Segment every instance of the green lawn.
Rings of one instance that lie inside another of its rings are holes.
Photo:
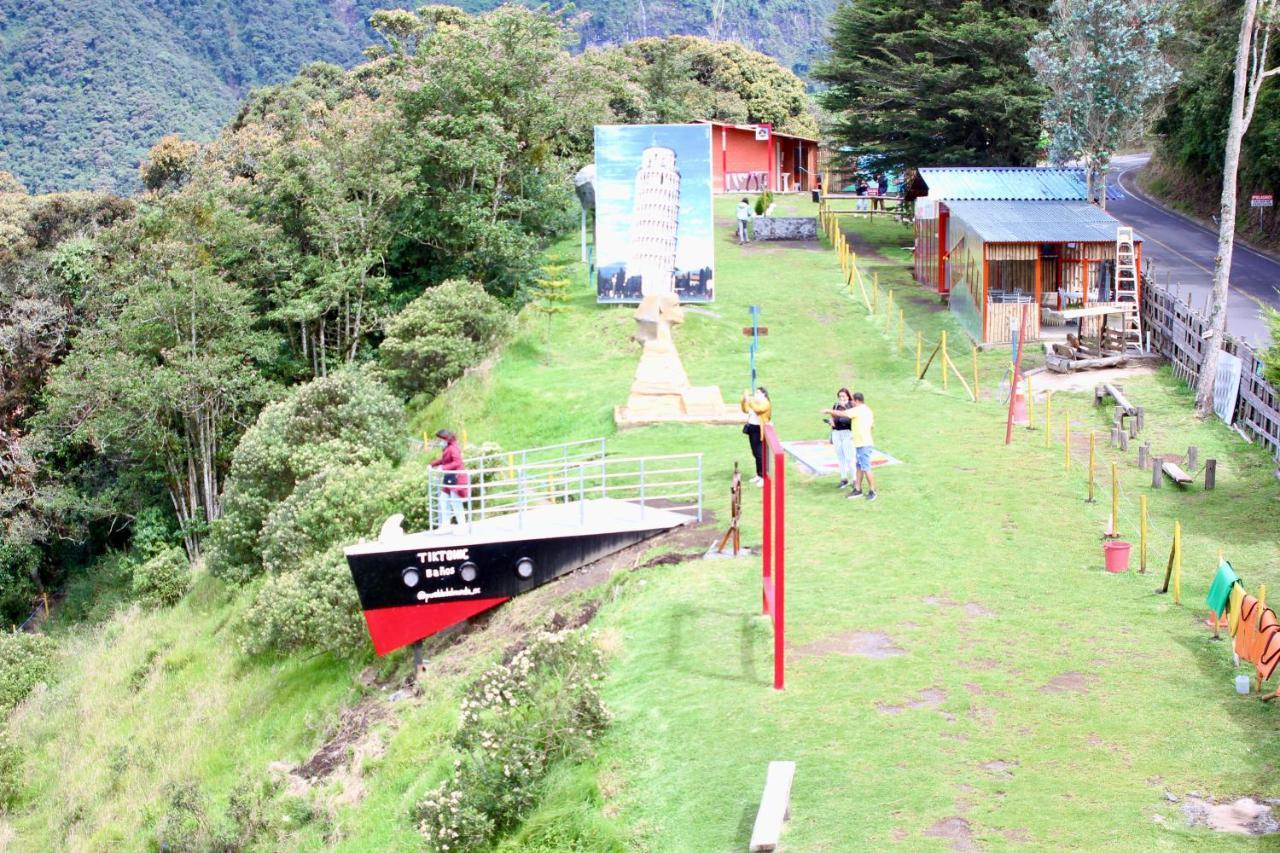
[[[1220,461],[1217,491],[1151,491],[1151,563],[1162,570],[1175,517],[1184,523],[1184,607],[1154,594],[1155,575],[1107,576],[1100,568],[1107,502],[1084,504],[1084,443],[1091,428],[1105,437],[1109,419],[1084,395],[1057,395],[1053,447],[1045,449],[1043,429],[1018,431],[1013,446],[1003,447],[1004,411],[994,399],[1008,351],[981,355],[983,402],[971,404],[952,378],[948,394],[931,381],[913,389],[914,348],[895,356],[896,335],[843,292],[834,252],[756,244],[742,249],[730,241],[732,199],[721,199],[715,317],[691,312],[676,339],[693,383],[718,383],[730,399],[747,383],[746,341],[739,332],[755,302],[770,330],[758,361],[783,437],[821,437],[819,410],[842,384],[864,391],[876,413],[878,444],[907,464],[881,471],[881,499],[875,504],[846,501],[830,482],[793,474],[789,482],[788,690],[771,691],[770,628],[758,614],[759,560],[686,564],[648,570],[602,611],[595,624],[620,639],[607,697],[619,718],[599,757],[599,777],[607,804],[645,849],[741,850],[750,830],[768,759],[798,761],[788,847],[812,851],[868,848],[889,842],[946,848],[948,831],[996,847],[1024,842],[1086,848],[1180,846],[1207,839],[1207,830],[1189,829],[1164,794],[1274,795],[1276,709],[1233,694],[1228,653],[1197,622],[1218,547],[1224,547],[1250,586],[1276,577],[1275,485],[1268,459],[1216,424],[1197,424],[1186,391],[1166,373],[1125,383],[1130,398],[1147,408],[1147,435],[1159,452],[1180,452],[1191,442]],[[597,308],[583,290],[541,340],[523,339],[477,387],[430,408],[420,426],[455,423],[511,446],[609,433],[611,406],[624,400],[637,353],[625,340],[633,325],[627,308]],[[894,263],[862,261],[930,341],[948,327],[954,359],[969,376],[969,346],[934,297],[909,281],[907,229],[879,221],[856,227]],[[750,458],[736,427],[672,427],[624,431],[610,445],[624,452],[703,451],[712,506],[724,510],[731,462]],[[1106,449],[1102,439],[1098,467],[1121,461],[1121,531],[1136,540],[1136,505],[1150,475]],[[867,637],[902,651],[883,659],[840,653]],[[1077,443],[1071,473],[1064,472],[1060,429],[1069,412]],[[747,540],[758,541],[758,498],[747,492]]]
[[[759,303],[769,330],[757,363],[784,438],[821,437],[820,410],[842,384],[864,392],[877,417],[877,444],[906,464],[879,471],[879,502],[846,501],[830,479],[788,477],[788,689],[771,690],[771,629],[759,612],[759,560],[690,562],[627,573],[602,591],[605,604],[592,624],[613,656],[604,695],[616,718],[594,762],[554,773],[542,806],[508,849],[568,849],[576,832],[581,848],[727,852],[745,847],[769,759],[797,761],[787,849],[947,849],[958,843],[1137,849],[1262,843],[1188,827],[1171,794],[1278,796],[1272,773],[1280,758],[1276,708],[1233,693],[1228,653],[1199,623],[1216,552],[1223,547],[1252,590],[1265,581],[1280,595],[1275,514],[1277,487],[1268,458],[1217,424],[1194,421],[1188,392],[1166,372],[1124,385],[1131,400],[1147,408],[1147,435],[1159,452],[1181,452],[1191,442],[1219,462],[1217,491],[1148,490],[1149,476],[1100,442],[1100,468],[1121,461],[1121,532],[1135,539],[1137,495],[1151,497],[1151,575],[1103,573],[1100,540],[1109,504],[1084,504],[1084,443],[1091,428],[1105,436],[1109,418],[1084,395],[1057,395],[1052,448],[1041,430],[1017,430],[1012,447],[1003,446],[1004,413],[996,398],[1008,353],[981,354],[983,400],[971,403],[956,383],[912,382],[915,330],[931,342],[946,327],[957,363],[969,376],[969,346],[936,299],[909,280],[909,231],[887,222],[853,225],[888,261],[860,260],[907,313],[906,347],[842,287],[836,256],[829,248],[732,243],[732,198],[718,199],[717,302],[688,314],[675,336],[692,382],[719,385],[730,403],[747,383],[747,306]],[[19,708],[9,728],[27,752],[28,797],[0,835],[18,849],[135,849],[154,824],[171,783],[196,779],[218,811],[238,783],[268,776],[271,762],[300,763],[334,732],[339,710],[381,690],[353,666],[322,657],[274,664],[241,659],[226,628],[242,601],[206,577],[178,608],[153,614],[130,612],[69,638],[61,682]],[[610,450],[623,453],[704,452],[708,505],[724,518],[733,461],[750,464],[745,438],[736,427],[664,426],[613,433],[612,409],[625,400],[638,357],[629,307],[598,307],[576,265],[574,295],[563,314],[523,316],[518,336],[489,369],[475,372],[414,416],[415,433],[447,425],[508,448],[610,435]],[[305,793],[317,813],[291,836],[295,849],[411,850],[417,841],[408,808],[441,774],[439,750],[455,723],[458,684],[550,606],[554,583],[503,607],[486,629],[435,648],[423,698],[386,705],[382,742],[350,773]],[[1175,518],[1184,523],[1184,607],[1154,594]],[[747,488],[745,541],[759,541],[759,493]],[[1064,472],[1061,427],[1068,412],[1077,441],[1071,470]],[[566,262],[577,257],[576,240],[567,238],[550,253]],[[372,673],[405,672],[405,656],[397,653]]]

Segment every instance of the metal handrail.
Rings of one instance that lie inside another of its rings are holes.
[[[429,525],[435,529],[452,520],[445,518],[443,495],[446,476],[466,472],[468,496],[462,500],[465,526],[469,532],[476,520],[517,514],[519,527],[523,527],[527,511],[534,505],[579,502],[581,517],[585,519],[585,506],[588,499],[611,498],[640,504],[642,518],[647,507],[660,500],[663,509],[695,512],[699,522],[703,516],[702,454],[605,457],[603,439],[507,453],[494,453],[464,461],[464,468],[453,472],[434,469],[428,472]],[[561,450],[560,460],[515,462],[546,451]],[[498,459],[504,464],[491,464]]]

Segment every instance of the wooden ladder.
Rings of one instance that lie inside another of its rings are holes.
[[[1139,285],[1133,229],[1127,226],[1117,227],[1116,251],[1116,275],[1115,286],[1116,302],[1133,302],[1134,310],[1125,313],[1123,331],[1126,350],[1144,351],[1144,345],[1139,298]]]

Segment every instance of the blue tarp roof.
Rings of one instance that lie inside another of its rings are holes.
[[[1092,204],[1081,201],[946,201],[953,221],[960,220],[968,230],[980,236],[984,242],[1025,242],[1048,243],[1083,242],[1114,242],[1121,222]]]
[[[925,167],[918,170],[929,189],[929,198],[945,200],[1086,200],[1086,179],[1082,168],[995,167]],[[1116,181],[1108,181],[1107,193],[1109,199],[1125,198]]]

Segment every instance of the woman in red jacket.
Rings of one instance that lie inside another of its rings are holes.
[[[452,521],[460,525],[466,523],[464,501],[468,493],[468,481],[461,450],[458,444],[456,435],[450,430],[442,429],[436,433],[436,437],[444,442],[444,448],[440,457],[430,463],[431,468],[439,468],[444,471],[443,482],[439,492],[441,511],[441,527]]]

